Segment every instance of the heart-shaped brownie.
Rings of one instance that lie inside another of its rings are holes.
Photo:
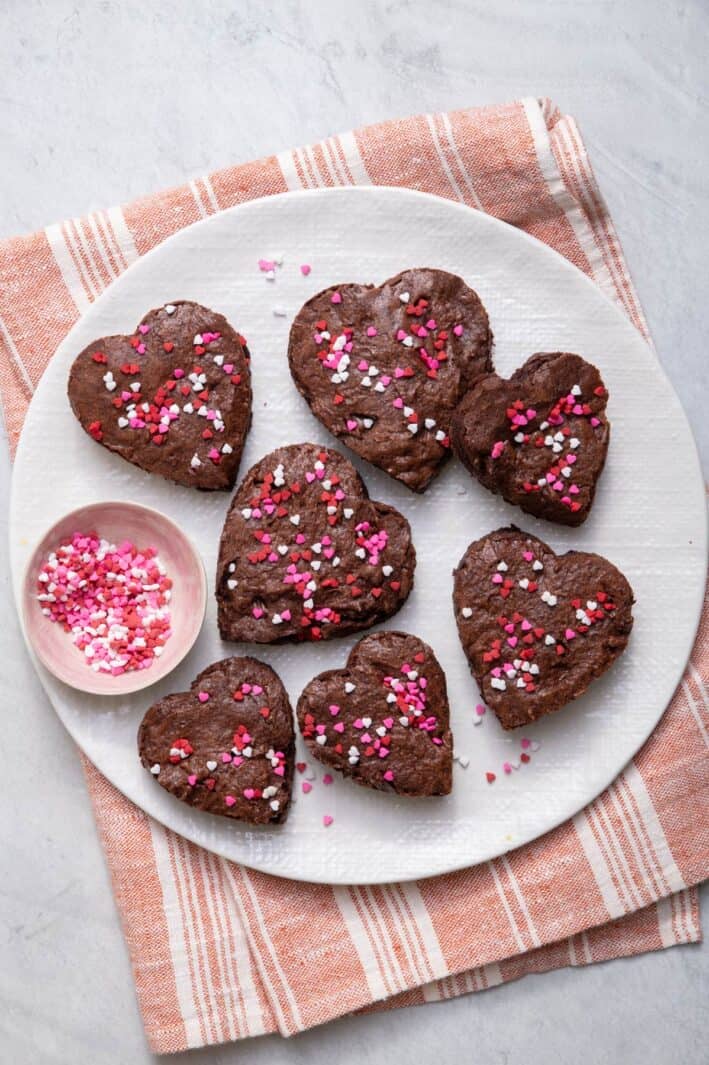
[[[490,371],[492,338],[485,309],[476,293],[454,274],[432,269],[410,269],[378,286],[351,284],[333,286],[311,298],[299,312],[291,328],[288,357],[293,380],[319,420],[354,451],[415,491],[423,491],[450,454],[449,430],[452,411],[478,374]]]
[[[136,466],[186,486],[209,490],[227,490],[233,486],[251,419],[251,390],[248,352],[244,340],[221,315],[190,301],[177,301],[149,312],[131,336],[118,335],[100,338],[84,349],[75,359],[69,376],[68,393],[73,412],[89,436]]]
[[[626,648],[632,624],[633,592],[627,580],[613,564],[597,554],[571,551],[559,556],[543,541],[512,527],[498,530],[470,544],[454,574],[454,608],[461,642],[482,695],[505,729],[519,727],[555,711],[582,694],[595,678],[603,674]]]
[[[611,428],[605,413],[608,394],[597,368],[573,353],[541,353],[533,355],[508,380],[492,374],[479,378],[453,414],[451,435],[454,449],[469,471],[486,487],[530,514],[575,527],[586,520],[593,502],[597,482],[605,462]]]
[[[280,448],[266,456],[247,473],[235,495],[227,515],[221,539],[216,582],[219,627],[222,639],[262,643],[333,638],[367,628],[397,612],[412,588],[415,559],[409,524],[395,508],[369,499],[365,485],[350,462],[337,452],[311,443]]]
[[[452,744],[445,676],[431,648],[418,637],[401,632],[382,631],[361,639],[351,651],[344,669],[327,671],[315,677],[304,690],[297,705],[298,722],[308,748],[318,760],[364,786],[410,796],[448,795],[452,788]]]
[[[199,809],[255,824],[280,823],[286,819],[291,793],[295,747],[292,711],[288,696],[277,674],[269,666],[251,657],[233,657],[212,664],[196,677],[190,691],[168,695],[151,706],[144,716],[138,732],[138,746],[141,763],[171,795]]]

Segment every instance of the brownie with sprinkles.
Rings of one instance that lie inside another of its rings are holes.
[[[381,631],[361,639],[351,651],[344,669],[322,672],[307,685],[297,704],[298,723],[307,746],[316,759],[362,785],[411,797],[447,795],[452,789],[452,736],[449,725],[449,711],[445,675],[430,646],[414,635],[396,631]]]
[[[158,474],[179,484],[206,490],[229,490],[234,484],[251,418],[252,399],[248,352],[245,340],[222,315],[190,301],[176,301],[146,314],[132,335],[104,336],[88,345],[74,360],[69,376],[68,393],[72,410],[88,435],[103,446],[147,472]]]
[[[351,463],[336,451],[307,443],[280,448],[267,455],[248,471],[235,494],[222,531],[216,579],[219,630],[224,640],[264,643],[328,639],[366,629],[395,613],[407,598],[414,582],[415,553],[407,520],[394,507],[369,499],[364,483]]]
[[[178,799],[204,811],[254,824],[282,823],[286,819],[291,796],[295,750],[292,709],[285,689],[274,669],[252,657],[233,657],[211,664],[193,681],[190,691],[168,695],[149,707],[137,732],[140,761],[162,787]]]
[[[588,518],[608,448],[610,427],[606,414],[608,394],[597,368],[575,353],[558,352],[534,354],[507,380],[494,373],[480,377],[453,414],[451,437],[454,450],[471,473],[487,488],[529,513],[564,525],[578,526]]]
[[[558,556],[546,543],[512,526],[492,532],[469,545],[454,574],[454,609],[461,643],[483,697],[506,730],[520,727],[558,710],[584,693],[594,679],[603,674],[625,650],[632,627],[633,591],[621,571],[600,555],[572,550]]]
[[[492,334],[485,309],[477,294],[460,278],[443,270],[409,269],[379,285],[336,284],[309,299],[299,312],[291,328],[288,353],[291,372],[296,385],[318,419],[356,453],[418,493],[425,489],[450,454],[450,420],[454,408],[479,374],[491,371]]]

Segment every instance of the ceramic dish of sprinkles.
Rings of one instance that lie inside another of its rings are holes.
[[[201,558],[187,537],[165,516],[149,508],[122,502],[106,502],[76,509],[55,523],[39,541],[26,568],[23,589],[23,623],[26,636],[38,659],[60,680],[83,692],[101,695],[122,695],[141,690],[169,674],[192,647],[199,634],[206,607],[206,578]]]
[[[333,883],[380,883],[444,873],[501,855],[567,820],[611,782],[653,730],[682,675],[698,623],[706,566],[706,519],[702,477],[687,420],[657,360],[629,320],[590,279],[544,245],[481,212],[425,194],[389,188],[340,188],[289,193],[248,203],[195,223],[132,264],[83,314],[57,351],[35,392],[19,445],[13,479],[10,531],[15,595],[50,702],[73,737],[103,774],[149,815],[219,855],[277,875]],[[197,598],[181,596],[174,537],[75,519],[45,542],[46,529],[71,510],[118,499],[160,511],[197,547],[207,572],[206,619]],[[274,669],[298,715],[295,753],[279,732],[271,759],[249,760],[252,739],[271,729],[274,702],[253,701],[255,671]],[[379,633],[389,631],[428,649],[399,655]],[[218,680],[236,670],[250,702],[238,702]],[[290,798],[278,795],[278,751],[286,757]],[[138,756],[137,731],[149,710],[152,727]],[[454,425],[450,416],[463,391],[471,397]],[[69,678],[46,655],[56,645]]]

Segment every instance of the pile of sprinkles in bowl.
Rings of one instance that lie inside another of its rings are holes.
[[[116,545],[92,533],[76,533],[49,555],[38,573],[37,595],[43,614],[73,636],[73,642],[83,653],[87,663],[95,672],[117,676],[126,672],[150,667],[155,659],[161,655],[171,634],[169,605],[172,583],[154,547],[140,549],[128,540]]]

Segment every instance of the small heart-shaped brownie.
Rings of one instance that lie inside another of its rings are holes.
[[[597,554],[571,551],[559,556],[543,541],[512,527],[498,530],[470,544],[454,574],[454,606],[460,639],[483,697],[505,729],[517,728],[555,711],[582,694],[593,680],[605,672],[625,649],[633,623],[633,592],[627,580],[613,564]]]
[[[299,312],[291,328],[288,355],[294,382],[318,419],[354,451],[415,491],[423,491],[450,454],[449,430],[452,411],[477,376],[491,370],[492,337],[485,309],[476,293],[454,274],[432,269],[410,269],[378,286],[351,284],[333,286],[311,298]]]
[[[361,639],[351,651],[345,669],[327,671],[315,677],[304,690],[297,704],[298,723],[309,750],[318,760],[364,786],[410,796],[448,795],[452,788],[452,744],[445,676],[431,648],[419,638],[402,632],[382,631]]]
[[[281,823],[286,819],[291,794],[295,749],[292,711],[288,696],[277,674],[268,666],[252,657],[233,657],[212,664],[196,677],[189,692],[167,695],[149,708],[138,731],[138,749],[142,764],[170,794],[196,808],[254,824]]]
[[[190,301],[177,301],[149,312],[131,336],[107,336],[93,342],[76,357],[69,374],[68,393],[71,406],[82,427],[94,440],[140,468],[186,486],[209,490],[228,490],[234,484],[251,418],[251,390],[248,352],[245,341],[221,315]]]
[[[461,402],[452,418],[452,441],[454,449],[469,471],[487,488],[531,514],[567,525],[578,526],[588,517],[597,483],[605,462],[611,428],[605,413],[608,394],[597,368],[574,353],[541,353],[533,355],[507,380],[493,374],[481,377]]]
[[[369,499],[366,488],[353,465],[337,452],[310,443],[280,448],[266,456],[247,473],[235,495],[227,515],[221,539],[216,582],[219,627],[222,639],[263,643],[334,638],[367,628],[395,613],[410,594],[416,557],[409,524],[395,508]]]

